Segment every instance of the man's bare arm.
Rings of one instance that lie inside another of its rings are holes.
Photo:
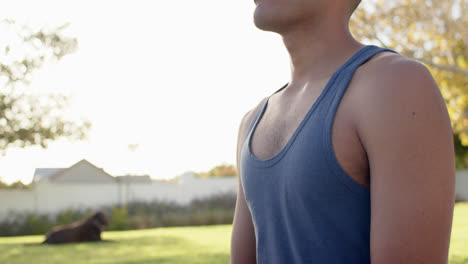
[[[452,131],[449,118],[444,101],[429,71],[421,64],[398,55],[394,55],[374,64],[368,82],[363,88],[357,127],[360,136],[369,158],[371,185],[371,259],[373,264],[394,263],[447,263],[453,211],[455,173]]]
[[[246,114],[243,119],[240,126],[238,135],[237,150],[238,187],[237,198],[233,226],[231,241],[231,255],[230,259],[232,264],[245,264],[256,263],[256,242],[254,229],[251,215],[246,203],[242,185],[240,163],[240,153],[243,142],[248,132],[248,128],[261,104],[259,104],[256,108]]]

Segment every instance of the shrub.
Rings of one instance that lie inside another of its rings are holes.
[[[32,214],[27,214],[22,228],[25,233],[33,235],[42,234],[46,233],[51,227],[51,223],[49,221],[48,217],[45,215],[39,215],[39,216]]]
[[[103,207],[98,209],[105,213],[109,220],[109,225],[105,230],[118,230],[139,229],[174,226],[205,225],[231,224],[233,220],[236,197],[236,194],[217,194],[219,195],[193,200],[189,205],[181,205],[171,201],[133,202],[121,207]],[[49,217],[45,215],[36,215],[31,213],[23,214],[12,214],[6,219],[0,223],[0,236],[12,236],[38,234],[44,234],[54,226],[59,225],[66,225],[76,221],[82,220],[89,216],[94,210],[90,209],[80,210],[70,208],[58,214],[54,217]]]
[[[108,229],[109,230],[126,230],[130,229],[130,223],[127,212],[127,208],[125,207],[116,207],[112,209],[112,214],[110,218]]]

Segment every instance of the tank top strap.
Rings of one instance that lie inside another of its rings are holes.
[[[326,88],[323,92],[324,100],[327,101],[326,97],[328,97],[328,103],[322,103],[322,105],[327,106],[329,113],[335,112],[341,98],[344,93],[351,78],[355,70],[362,64],[376,54],[382,51],[387,51],[396,52],[387,48],[383,48],[373,45],[367,45],[360,50],[354,55],[333,74],[327,86],[333,86],[332,91]],[[287,87],[289,83],[286,84],[269,96],[258,110],[250,124],[244,140],[248,137],[258,120],[263,114],[268,104],[269,99],[272,95],[277,93]],[[332,109],[329,109],[330,105]],[[320,98],[319,102],[322,98]]]
[[[388,48],[384,48],[373,45],[368,45],[363,48],[363,49],[361,53],[353,60],[347,65],[346,70],[350,70],[354,72],[358,67],[367,61],[372,57],[378,53],[382,52],[383,51],[388,51],[396,53],[398,52]]]
[[[339,75],[334,85],[335,86],[326,103],[327,107],[324,107],[324,111],[322,137],[322,147],[326,158],[330,163],[330,168],[335,171],[344,184],[348,186],[349,189],[361,196],[365,197],[369,196],[369,190],[363,187],[348,176],[339,163],[334,153],[332,139],[332,132],[333,124],[338,107],[351,79],[357,68],[379,52],[386,51],[397,53],[396,51],[390,49],[373,46],[367,46],[365,51],[355,60],[346,67]]]
[[[323,104],[327,106],[327,121],[333,121],[334,116],[340,102],[355,72],[360,66],[366,62],[375,55],[383,51],[397,52],[391,49],[379,47],[374,45],[367,45],[357,54],[357,56],[344,65],[343,69],[339,71],[334,82],[332,91],[328,97],[327,103]]]
[[[250,137],[249,136],[254,126],[257,122],[260,116],[262,115],[266,108],[268,101],[268,99],[266,99],[262,106],[259,109],[256,113],[254,117],[250,123],[249,127],[245,136],[243,140],[244,143],[246,139]]]
[[[272,95],[277,93],[286,88],[289,83],[286,83],[286,84],[276,91],[265,100],[265,101],[256,113],[253,119],[250,124],[245,137],[244,136],[244,141],[248,137],[252,130],[254,126],[258,121],[258,120],[265,110],[268,103],[269,99]]]

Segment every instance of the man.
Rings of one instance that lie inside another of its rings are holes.
[[[348,21],[360,0],[257,0],[254,20],[258,29],[280,33],[290,57],[291,79],[287,85],[269,97],[245,115],[239,129],[237,159],[240,176],[231,245],[231,263],[393,263],[447,263],[454,199],[454,154],[450,121],[442,97],[429,71],[421,64],[390,50],[361,44],[354,39],[348,29]]]

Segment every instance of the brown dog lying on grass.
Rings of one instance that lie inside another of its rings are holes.
[[[105,225],[108,225],[108,221],[104,213],[100,212],[96,212],[85,220],[73,223],[69,225],[63,226],[58,226],[51,229],[46,235],[46,240],[42,243],[54,244],[75,242],[96,241],[101,241],[101,233]]]

